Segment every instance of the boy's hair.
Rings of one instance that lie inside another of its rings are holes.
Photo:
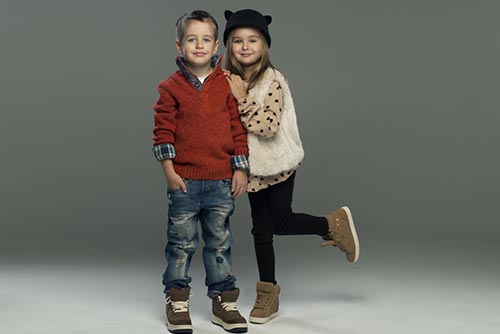
[[[235,57],[231,51],[231,46],[234,33],[235,30],[232,30],[229,34],[227,41],[227,44],[224,57],[225,63],[225,69],[229,70],[231,73],[239,75],[242,78],[248,83],[248,90],[250,90],[258,81],[267,69],[269,67],[275,69],[276,67],[272,64],[270,60],[269,47],[263,35],[259,32],[263,38],[262,49],[262,55],[260,59],[257,63],[253,65],[252,74],[248,78],[244,76],[244,70]]]
[[[196,20],[202,22],[208,22],[212,24],[214,28],[214,37],[216,42],[218,39],[218,25],[214,17],[207,12],[203,10],[195,10],[189,13],[186,13],[179,18],[176,23],[176,39],[181,43],[185,35],[186,25],[189,21]]]

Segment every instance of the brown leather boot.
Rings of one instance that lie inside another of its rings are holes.
[[[212,298],[212,323],[221,326],[225,330],[232,333],[243,333],[248,331],[246,320],[239,312],[236,304],[239,294],[239,288],[234,288],[236,289],[221,292],[223,293]]]
[[[166,304],[167,328],[171,333],[178,334],[190,334],[193,332],[192,327],[189,311],[189,306],[190,288],[183,288],[181,289],[173,288],[169,290],[166,296]]]
[[[354,263],[359,259],[359,242],[353,221],[352,214],[348,207],[345,206],[325,216],[328,222],[329,229],[328,234],[322,238],[327,241],[321,242],[322,247],[331,245],[332,246],[337,247],[346,254],[347,261]]]
[[[251,323],[262,324],[267,322],[278,315],[279,303],[279,297],[280,289],[279,285],[275,285],[272,283],[259,281],[256,285],[256,290],[257,294],[255,303],[253,308],[250,314],[249,320]]]

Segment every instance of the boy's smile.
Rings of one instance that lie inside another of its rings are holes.
[[[217,53],[219,42],[214,35],[214,29],[212,24],[208,22],[204,22],[193,20],[188,23],[186,29],[185,36],[182,41],[176,41],[176,46],[179,55],[184,57],[184,61],[188,69],[198,76],[204,76],[211,72],[211,57]]]

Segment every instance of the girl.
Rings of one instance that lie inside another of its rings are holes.
[[[275,260],[273,246],[273,235],[320,235],[325,240],[321,245],[329,245],[336,246],[345,253],[349,262],[357,262],[359,255],[359,244],[349,207],[342,207],[323,217],[293,212],[291,207],[293,192],[295,172],[303,159],[304,153],[299,135],[293,101],[286,79],[270,62],[269,49],[271,42],[268,26],[272,20],[271,16],[262,14],[252,9],[246,9],[235,12],[225,11],[226,24],[223,41],[226,46],[226,78],[237,101],[241,120],[248,133],[250,173],[247,189],[250,203],[253,226],[252,230],[260,280],[256,286],[257,294],[255,304],[248,319],[253,323],[265,323],[277,314],[279,303],[278,299],[280,288],[275,279]]]

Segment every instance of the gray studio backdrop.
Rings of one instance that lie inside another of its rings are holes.
[[[156,84],[175,70],[174,25],[179,14],[199,7],[212,12],[224,29],[223,10],[252,7],[274,17],[270,28],[273,41],[271,52],[274,63],[287,75],[293,92],[307,160],[298,172],[294,202],[295,210],[321,214],[348,203],[354,213],[365,254],[373,247],[391,248],[394,237],[402,241],[420,239],[430,242],[455,244],[495,242],[500,229],[498,205],[500,182],[499,128],[500,48],[500,2],[496,1],[187,1],[5,1],[0,2],[0,178],[0,260],[133,259],[162,256],[166,216],[165,180],[151,152],[152,106],[157,97]],[[251,255],[250,218],[246,195],[238,200],[233,223],[238,252]]]

